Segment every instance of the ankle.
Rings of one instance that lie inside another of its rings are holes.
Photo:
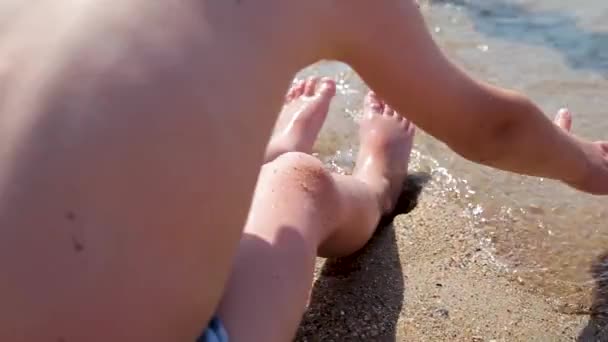
[[[376,174],[370,174],[370,172],[365,172],[359,171],[354,174],[354,176],[367,186],[371,193],[374,197],[378,206],[378,211],[382,214],[389,210],[393,202],[391,198],[389,188],[390,184],[389,180],[382,175]]]

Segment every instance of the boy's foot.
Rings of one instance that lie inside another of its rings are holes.
[[[370,92],[365,99],[364,110],[364,115],[360,123],[360,136],[361,146],[354,174],[357,178],[369,185],[377,194],[381,211],[386,214],[392,211],[401,192],[408,169],[408,164],[415,131],[414,124],[402,117],[374,94]]]
[[[265,162],[270,162],[280,155],[287,152],[301,152],[310,154],[315,141],[327,115],[331,101],[337,92],[335,82],[327,78],[310,77],[307,81],[299,82],[292,87],[286,95],[285,104],[279,117],[274,132],[266,149]]]

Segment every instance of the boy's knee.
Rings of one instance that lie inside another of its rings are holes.
[[[328,200],[332,198],[335,191],[335,184],[331,172],[325,168],[323,164],[319,159],[307,154],[296,152],[290,152],[282,155],[269,164],[267,164],[273,177],[276,177],[275,180],[280,183],[284,190],[293,190],[306,193],[306,195],[318,200],[319,199]]]

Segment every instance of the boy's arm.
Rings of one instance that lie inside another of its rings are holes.
[[[338,29],[335,56],[351,65],[376,92],[395,108],[427,132],[448,144],[454,151],[473,161],[509,171],[561,180],[584,191],[596,193],[608,193],[608,166],[605,143],[591,143],[575,137],[554,124],[527,98],[519,94],[476,81],[450,62],[435,44],[415,3],[411,0],[385,0],[381,1],[355,0],[347,1],[335,0],[336,7],[343,6],[332,19],[339,22]]]

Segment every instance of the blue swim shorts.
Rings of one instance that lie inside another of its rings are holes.
[[[210,322],[208,326],[202,335],[198,338],[197,342],[228,342],[229,340],[227,332],[225,328],[221,322],[216,316]]]

